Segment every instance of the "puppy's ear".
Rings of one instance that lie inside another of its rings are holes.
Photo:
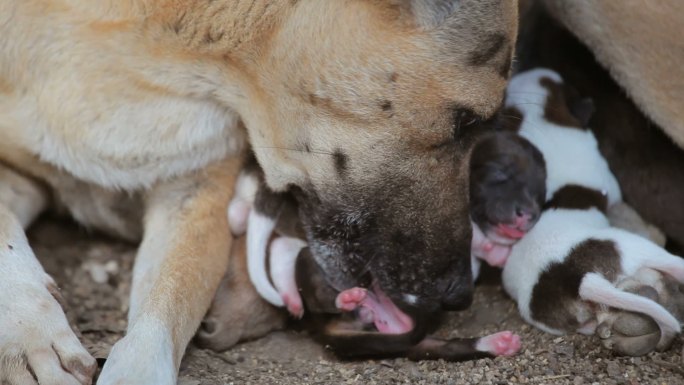
[[[593,115],[595,111],[595,107],[593,99],[586,97],[572,102],[569,107],[572,115],[577,118],[583,128],[588,127],[589,121]]]

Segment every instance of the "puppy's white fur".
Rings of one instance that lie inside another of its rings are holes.
[[[278,292],[270,282],[265,266],[269,241],[275,229],[276,220],[254,210],[251,209],[247,225],[247,242],[248,272],[251,280],[258,293],[267,301],[275,306],[283,306],[284,304]]]

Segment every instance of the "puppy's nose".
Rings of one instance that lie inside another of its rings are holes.
[[[515,226],[520,229],[527,230],[537,219],[539,215],[539,209],[532,207],[525,207],[517,206],[515,210],[516,217],[515,220]]]

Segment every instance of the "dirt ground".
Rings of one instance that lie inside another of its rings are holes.
[[[670,351],[639,358],[615,357],[594,338],[583,336],[551,336],[525,325],[517,314],[514,304],[504,295],[495,274],[478,285],[474,305],[467,311],[449,314],[438,334],[447,337],[483,335],[502,330],[512,330],[522,336],[523,348],[519,355],[509,358],[486,359],[461,363],[449,363],[438,361],[416,363],[401,359],[342,362],[309,338],[305,332],[290,330],[275,332],[258,340],[241,344],[226,352],[220,354],[190,346],[181,367],[179,385],[247,384],[507,384],[511,383],[546,384],[684,384],[684,368],[680,354],[682,343],[680,338]],[[88,233],[72,224],[45,218],[30,230],[29,236],[36,253],[48,272],[53,275],[61,287],[69,305],[67,313],[71,321],[81,331],[83,344],[101,362],[115,341],[123,335],[126,326],[125,315],[135,246]]]

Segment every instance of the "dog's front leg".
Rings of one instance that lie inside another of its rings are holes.
[[[59,303],[60,295],[55,282],[43,269],[29,246],[24,230],[47,205],[47,193],[35,182],[0,164],[0,384],[21,385],[79,385],[90,384],[96,368],[95,360],[82,346],[73,332]]]
[[[127,335],[113,347],[98,381],[100,385],[128,385],[132,384],[151,385],[175,385],[181,359],[187,344],[193,336],[208,308],[227,266],[229,252],[232,241],[227,221],[226,210],[241,163],[240,159],[231,159],[211,166],[191,176],[158,186],[151,191],[146,205],[145,234],[135,262]]]

